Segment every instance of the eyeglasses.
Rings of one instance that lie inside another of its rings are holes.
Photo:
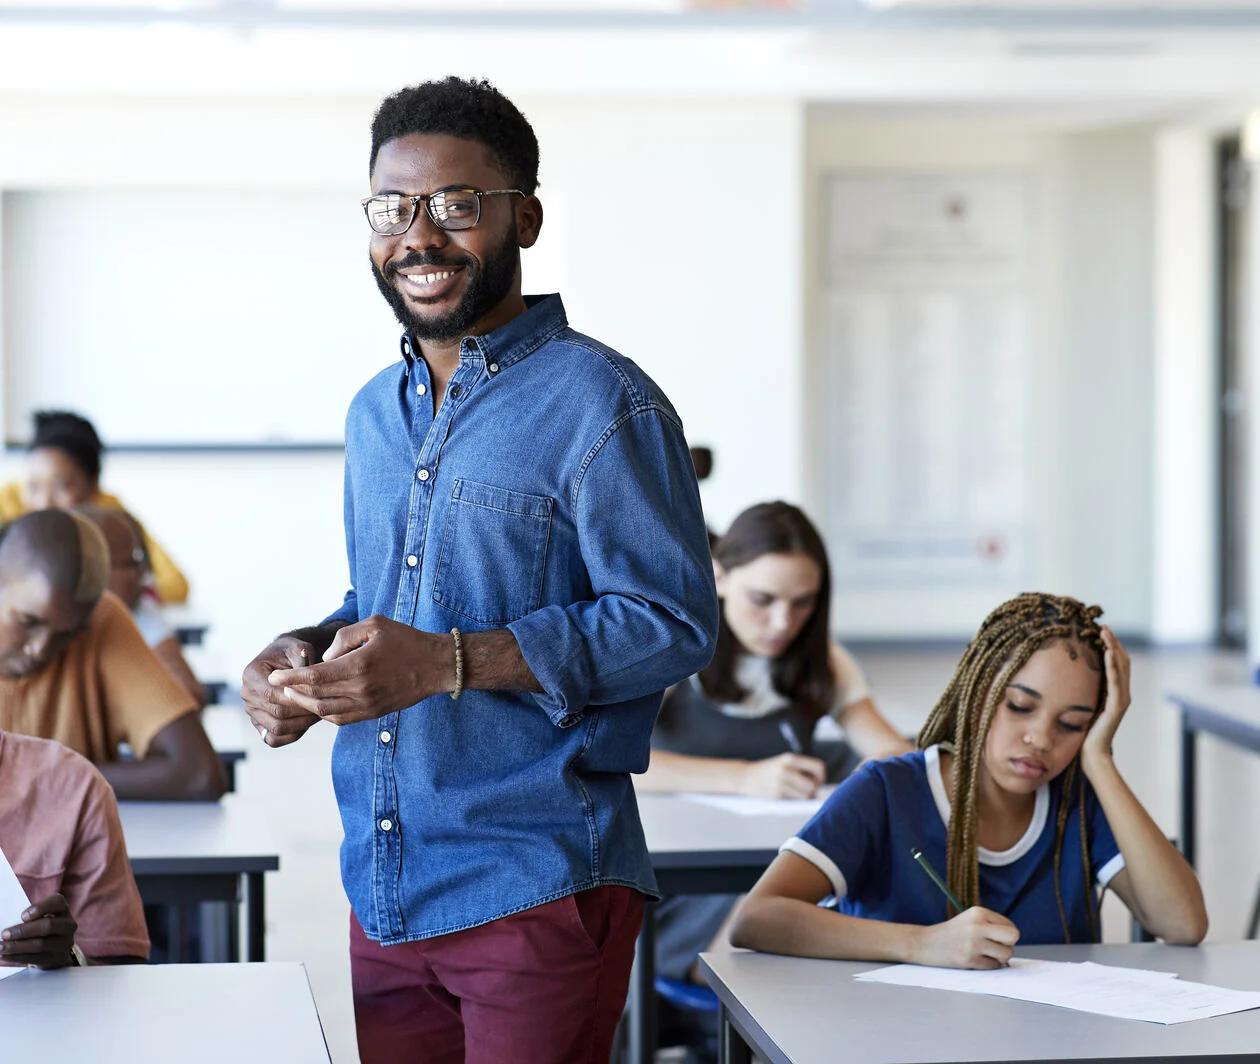
[[[389,192],[372,196],[361,201],[369,224],[373,231],[382,235],[398,235],[406,232],[414,221],[417,205],[424,202],[426,212],[435,225],[445,230],[467,230],[477,225],[480,218],[482,197],[512,194],[524,196],[522,191],[514,189],[482,191],[471,188],[457,187],[438,190],[431,194],[413,196],[395,192]]]

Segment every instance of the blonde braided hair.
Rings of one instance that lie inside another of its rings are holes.
[[[1027,592],[999,606],[987,617],[964,652],[951,681],[917,737],[920,750],[937,743],[952,747],[954,755],[950,819],[947,836],[947,882],[965,909],[979,903],[978,822],[978,777],[986,739],[996,710],[1006,696],[1006,687],[1037,650],[1055,638],[1073,642],[1096,653],[1100,670],[1106,654],[1097,620],[1103,610],[1069,597]],[[1098,918],[1091,890],[1085,808],[1085,780],[1077,755],[1065,772],[1055,831],[1054,854],[1055,893],[1066,942],[1070,942],[1069,922],[1062,897],[1060,871],[1071,787],[1077,785],[1082,860],[1084,864],[1089,921],[1095,941],[1098,937]],[[1095,718],[1106,701],[1106,681],[1104,672]]]

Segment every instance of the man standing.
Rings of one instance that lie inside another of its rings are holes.
[[[679,420],[665,396],[632,362],[569,328],[560,296],[522,297],[520,250],[537,241],[544,212],[535,195],[539,146],[524,115],[487,83],[448,78],[401,91],[382,102],[372,125],[371,195],[365,202],[376,283],[404,327],[403,359],[369,382],[351,404],[346,430],[345,524],[352,585],[341,608],[322,624],[281,636],[245,670],[243,695],[253,722],[269,746],[289,744],[322,718],[340,725],[332,769],[345,832],[341,872],[353,907],[350,954],[362,1061],[606,1062],[624,999],[645,896],[656,891],[628,773],[644,770],[661,691],[709,662],[717,628],[716,596],[695,477]]]

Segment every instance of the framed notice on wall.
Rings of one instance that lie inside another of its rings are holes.
[[[823,281],[819,328],[821,372],[819,392],[825,522],[837,588],[874,588],[925,584],[976,585],[1017,582],[1027,571],[1029,547],[1025,472],[1027,384],[1029,376],[1026,182],[1017,174],[951,172],[938,174],[835,174],[826,179]]]

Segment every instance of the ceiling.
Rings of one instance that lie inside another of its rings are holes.
[[[307,28],[438,26],[456,24],[477,25],[492,17],[496,25],[565,28],[674,28],[760,26],[788,26],[856,32],[910,32],[946,29],[1012,31],[1045,30],[1115,32],[1167,29],[1212,31],[1260,27],[1260,0],[871,0],[356,0],[0,0],[0,24],[185,24],[209,26]]]

